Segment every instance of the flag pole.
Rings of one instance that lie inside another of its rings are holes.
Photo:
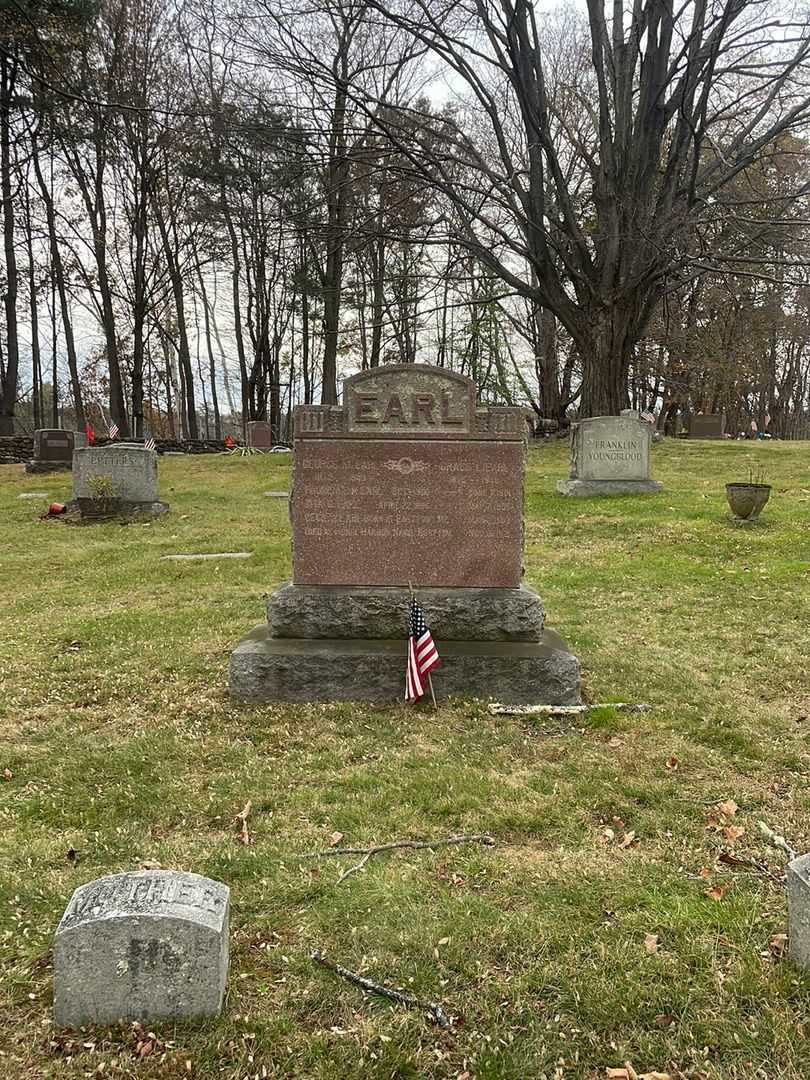
[[[427,679],[431,695],[434,711],[438,708],[430,671],[427,674]],[[414,589],[410,580],[408,584],[411,600],[413,601],[415,597]]]

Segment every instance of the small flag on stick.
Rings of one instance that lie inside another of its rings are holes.
[[[430,673],[441,661],[430,631],[427,626],[424,614],[415,597],[412,596],[410,610],[405,700],[409,702],[418,701],[425,693],[425,681],[430,682]]]
[[[87,421],[85,431],[88,443],[88,446],[93,446],[95,443],[95,433],[91,423]]]
[[[115,421],[113,420],[110,425],[109,430],[109,437],[112,439],[116,439],[119,434],[119,427]]]
[[[156,450],[156,441],[152,435],[148,435],[145,440],[144,444],[144,448],[148,450]]]

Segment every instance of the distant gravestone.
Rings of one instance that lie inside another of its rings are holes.
[[[119,1020],[148,1021],[164,1018],[214,1017],[221,1012],[228,968],[229,889],[224,884],[189,872],[154,870],[110,875],[77,888],[56,931],[54,946],[54,1020],[60,1026],[73,1028],[88,1024],[110,1024]]]
[[[650,453],[652,429],[647,422],[632,416],[587,418],[571,426],[571,468],[569,481],[558,481],[557,489],[560,493],[569,496],[582,496],[656,493],[663,489],[661,484],[650,479]]]
[[[713,439],[723,439],[725,435],[725,414],[718,414],[708,413],[706,414],[695,414],[691,416],[689,423],[689,438],[706,440]]]
[[[270,423],[265,421],[251,421],[246,424],[246,436],[247,446],[251,448],[263,450],[269,449],[273,446],[272,431],[272,427]]]
[[[416,589],[443,663],[433,676],[437,698],[462,693],[512,702],[578,703],[580,690],[580,665],[557,634],[545,626],[541,597],[523,583],[523,494],[527,433],[524,409],[477,405],[473,380],[441,368],[411,364],[376,367],[345,380],[342,406],[306,405],[296,408],[292,490],[289,503],[293,542],[293,582],[275,590],[267,605],[267,621],[244,638],[231,655],[230,693],[243,701],[403,700],[410,584]]]
[[[26,473],[38,474],[69,470],[72,466],[72,458],[75,445],[76,432],[59,429],[39,429],[34,432],[33,458],[26,464],[25,469]]]
[[[159,499],[157,453],[137,444],[113,443],[100,447],[88,447],[74,451],[73,464],[73,482],[74,496],[83,514],[135,513],[162,514],[169,508]]]

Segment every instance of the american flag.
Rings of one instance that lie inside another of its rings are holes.
[[[119,428],[116,422],[112,421],[109,428],[109,437],[112,439],[117,439],[119,432]]]
[[[656,424],[656,416],[650,411],[648,410],[641,413],[641,419],[651,424]]]
[[[424,694],[424,681],[432,670],[440,664],[440,658],[430,632],[426,623],[424,613],[414,597],[411,601],[408,647],[405,700],[411,702],[419,700]]]
[[[148,450],[156,450],[156,442],[153,436],[150,435],[146,437],[144,444],[144,448]]]

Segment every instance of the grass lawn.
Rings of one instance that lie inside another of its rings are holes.
[[[756,826],[761,819],[801,851],[810,850],[810,445],[668,442],[654,449],[654,476],[666,485],[660,497],[566,500],[553,493],[556,479],[566,475],[566,447],[558,444],[531,450],[526,503],[526,576],[545,599],[549,620],[582,660],[587,698],[651,703],[645,715],[602,710],[575,724],[490,716],[482,702],[460,701],[441,707],[233,706],[226,695],[228,652],[263,616],[263,597],[290,574],[287,504],[262,492],[287,486],[287,464],[278,457],[173,457],[161,461],[161,491],[172,513],[150,524],[74,526],[37,520],[40,506],[17,495],[36,490],[67,499],[70,478],[26,477],[18,466],[0,468],[0,1078],[11,1080],[59,1077],[416,1078],[603,1078],[629,1061],[637,1072],[696,1078],[810,1077],[810,981],[779,954],[787,917],[784,891],[764,874],[716,861],[723,851],[783,871],[785,857],[767,846]],[[232,887],[231,969],[224,1016],[214,1023],[156,1026],[150,1039],[129,1028],[60,1035],[50,1022],[52,934],[74,887],[97,876],[145,865],[194,870]],[[497,843],[381,854],[338,886],[337,879],[356,858],[305,859],[339,832],[353,846],[487,831]],[[309,959],[314,949],[376,980],[442,1003],[458,1022],[443,1032],[421,1013],[370,998]],[[748,478],[749,463],[762,464],[774,491],[760,523],[741,528],[730,521],[722,484]],[[168,552],[253,551],[246,561],[162,562]],[[235,816],[250,799],[250,845],[241,844]]]

